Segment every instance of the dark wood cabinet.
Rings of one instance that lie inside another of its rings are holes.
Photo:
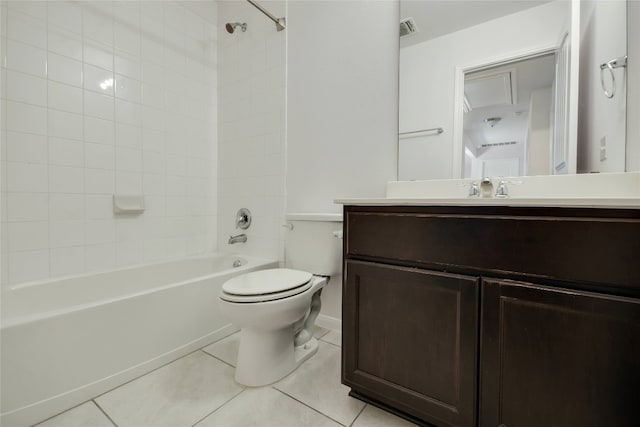
[[[399,414],[419,424],[470,427],[537,427],[640,426],[640,245],[640,211],[631,209],[482,207],[379,207],[345,206],[343,313],[343,383],[352,388],[352,395]]]
[[[476,382],[477,374],[478,278],[366,262],[348,261],[346,295],[350,308],[344,312],[343,323],[351,326],[344,331],[344,384],[366,391],[368,396],[387,403],[416,417],[442,425],[473,425],[475,420]]]
[[[496,280],[483,280],[483,294],[482,303],[480,420],[482,426],[512,426],[525,427],[558,426],[599,427],[603,426],[632,427],[640,424],[640,300],[572,290],[558,289],[519,282]]]

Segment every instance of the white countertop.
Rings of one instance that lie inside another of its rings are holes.
[[[471,178],[421,181],[393,181],[387,183],[386,198],[345,198],[334,200],[337,204],[371,206],[375,205],[386,206],[535,206],[568,207],[631,208],[640,208],[640,172],[629,173],[611,173],[543,176],[505,177],[491,178],[491,184],[487,190],[492,197],[467,198],[472,183],[480,184],[480,180]],[[493,198],[495,191],[501,181],[506,183],[508,198]]]
[[[582,207],[615,208],[621,209],[626,208],[640,208],[640,199],[636,198],[613,198],[609,199],[595,198],[510,198],[503,199],[493,198],[473,198],[467,199],[445,198],[353,198],[349,199],[338,199],[333,202],[344,205],[369,206],[508,206],[529,207],[534,206],[539,207],[543,206],[556,207]]]

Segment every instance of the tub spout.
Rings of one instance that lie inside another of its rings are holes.
[[[228,239],[228,244],[243,243],[247,241],[247,237],[245,233],[233,236],[230,236],[229,241]]]

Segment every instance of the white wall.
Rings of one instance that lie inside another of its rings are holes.
[[[397,97],[398,71],[397,67],[399,6],[397,1],[305,1],[289,1],[288,10],[287,113],[286,212],[341,212],[342,207],[333,203],[334,199],[342,197],[384,197],[386,181],[397,180]],[[334,276],[323,292],[322,315],[341,319],[341,276]]]
[[[287,120],[287,211],[292,212],[340,212],[342,207],[332,203],[334,199],[342,197],[363,197],[384,196],[386,182],[397,178],[397,99],[398,71],[397,67],[399,6],[397,1],[305,1],[290,1],[288,9]]]
[[[528,175],[551,175],[551,111],[553,95],[551,88],[532,91],[530,99],[529,114],[529,122],[526,148],[527,146],[527,166],[525,170],[521,170]]]
[[[105,269],[213,250],[216,244],[216,47],[215,4],[199,8],[210,16],[193,13],[178,2],[65,2],[1,2],[2,56],[2,152],[2,285]],[[147,210],[139,216],[113,216],[111,198],[113,194],[145,194]],[[113,81],[115,88],[99,84]]]
[[[637,118],[640,117],[640,2],[636,1],[627,1],[627,43],[628,55],[629,59],[627,71],[627,130],[626,141],[627,145],[626,154],[626,171],[640,171],[640,123]]]
[[[439,135],[416,139],[407,139],[400,143],[400,153],[399,176],[403,179],[423,179],[452,178],[455,74],[456,68],[493,61],[497,58],[559,44],[561,35],[569,26],[570,1],[557,1],[501,18],[400,50],[400,133],[434,127],[443,127],[445,132]],[[404,171],[410,169],[420,171],[421,176],[412,176]],[[424,162],[419,167],[414,164],[416,157]]]
[[[273,23],[247,2],[229,1],[220,1],[218,26],[219,58],[218,86],[219,90],[219,152],[218,159],[219,199],[218,250],[266,257],[284,261],[282,226],[284,222],[284,168],[285,104],[286,83],[285,74],[287,30],[278,32]],[[253,214],[252,224],[248,230],[234,229],[237,209],[247,207]],[[286,15],[285,2],[263,1],[262,5],[278,17]],[[239,22],[248,23],[246,33],[238,29],[231,35],[225,29],[226,22]],[[228,245],[229,235],[244,232],[248,237],[247,243]]]
[[[610,99],[604,95],[600,79],[600,65],[614,58],[623,56],[627,53],[626,44],[627,39],[626,26],[626,1],[582,1],[580,7],[580,25],[581,31],[580,52],[579,130],[578,173],[603,172],[617,172],[625,170],[626,98],[625,69],[614,70],[617,88],[615,96]],[[606,138],[607,159],[603,161],[600,160],[601,138]],[[611,87],[608,72],[606,70],[605,81]]]

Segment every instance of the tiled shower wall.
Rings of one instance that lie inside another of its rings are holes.
[[[217,249],[217,197],[217,11],[216,2],[62,1],[2,1],[0,12],[2,68],[1,110],[2,232],[2,281],[4,285],[183,256]],[[145,195],[146,211],[140,215],[113,215],[111,197],[115,194]]]
[[[284,261],[283,245],[285,163],[286,37],[287,31],[276,32],[275,24],[248,3],[235,1],[219,1],[218,40],[219,49],[218,80],[219,99],[218,222],[218,250],[267,257]],[[253,214],[253,222],[248,230],[235,230],[235,214],[240,207],[247,207]],[[277,17],[286,16],[285,1],[262,1],[259,3]],[[229,235],[245,232],[249,238],[246,243],[228,245]],[[233,34],[227,33],[224,25],[228,22],[248,23],[245,33],[238,28]]]

